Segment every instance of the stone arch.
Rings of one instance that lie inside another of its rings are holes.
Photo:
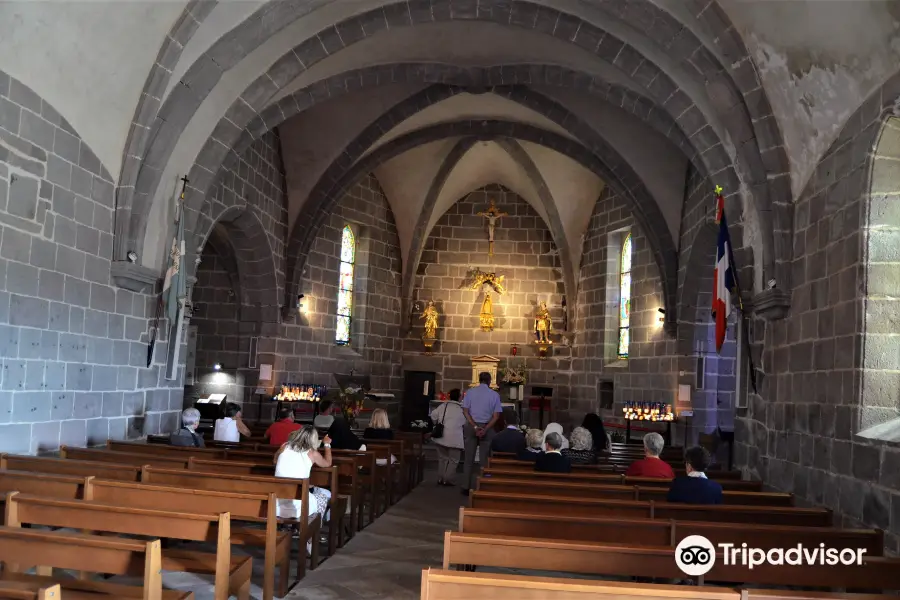
[[[550,148],[570,158],[594,173],[629,201],[632,206],[646,206],[649,211],[656,206],[640,179],[636,177],[624,161],[617,165],[617,172],[594,153],[575,141],[530,125],[512,122],[475,120],[439,124],[421,129],[395,139],[357,161],[350,170],[345,172],[335,181],[327,180],[327,191],[321,194],[322,200],[308,219],[298,220],[288,248],[289,258],[286,291],[288,296],[294,293],[302,275],[302,266],[314,233],[329,213],[329,209],[347,187],[378,165],[394,156],[425,143],[456,136],[474,136],[480,140],[493,140],[499,137],[517,138]],[[647,232],[652,231],[653,254],[660,271],[666,304],[675,312],[675,273],[676,252],[667,229],[661,231],[658,222],[647,218],[645,211],[634,209],[635,218]]]
[[[202,247],[211,242],[219,248],[225,240],[233,249],[232,255],[238,278],[236,289],[240,318],[244,322],[279,322],[279,295],[277,286],[274,256],[265,231],[257,216],[247,207],[233,207],[226,209],[218,215],[212,226],[206,229],[202,238],[203,242],[197,246],[197,256],[202,255]]]
[[[860,410],[858,423],[854,425],[854,432],[862,437],[895,442],[900,441],[900,354],[900,337],[897,333],[897,316],[900,312],[900,253],[900,212],[896,208],[900,199],[900,175],[897,170],[900,159],[900,120],[895,109],[882,117],[880,129],[874,141],[868,167],[868,189],[864,227],[865,249],[865,293],[862,300],[864,320],[862,327]]]
[[[585,122],[554,101],[537,92],[520,88],[501,88],[500,95],[547,116],[584,141],[591,152],[599,157],[608,175],[603,177],[605,181],[617,181],[626,192],[621,195],[630,201],[639,221],[647,225],[646,229],[654,241],[654,253],[663,276],[665,290],[668,281],[675,276],[677,253],[671,235],[655,201],[626,161],[597,133]],[[328,202],[335,202],[334,187],[365,153],[370,146],[389,130],[412,114],[463,90],[459,88],[435,85],[401,102],[365,129],[328,168],[310,194],[306,204],[314,214],[313,220],[297,220],[290,235],[287,263],[287,294],[292,294],[293,284],[298,281],[306,254],[317,227],[328,211]],[[575,298],[576,289],[574,273],[570,260],[566,257],[567,293]],[[565,245],[559,243],[564,237],[557,214],[557,222],[550,224],[559,248]],[[418,258],[413,254],[407,272],[414,275]],[[404,299],[411,299],[412,288],[410,279],[404,287]],[[666,303],[675,306],[673,282],[670,295],[666,294]],[[541,177],[532,163],[530,170],[526,163],[523,167],[534,176]],[[674,332],[674,317],[668,321],[670,334]],[[549,215],[556,214],[552,200],[548,200],[550,206]],[[527,154],[517,153],[519,159]],[[570,314],[570,323],[575,321]]]
[[[277,61],[267,73],[262,75],[233,103],[196,162],[202,167],[204,153],[215,164],[219,143],[230,149],[245,129],[252,131],[261,125],[271,127],[261,115],[270,98],[309,66],[346,46],[384,29],[433,22],[483,20],[531,30],[564,39],[610,63],[643,88],[674,117],[687,136],[698,139],[715,154],[724,153],[742,175],[735,180],[745,183],[743,198],[754,207],[757,220],[751,236],[762,249],[762,279],[776,277],[776,259],[789,250],[790,217],[786,208],[791,200],[789,184],[785,185],[784,177],[768,179],[760,148],[766,147],[769,165],[781,174],[788,171],[780,133],[748,53],[725,13],[714,3],[694,8],[702,23],[718,33],[717,48],[733,62],[725,69],[688,28],[647,0],[635,0],[636,10],[619,6],[606,9],[639,32],[640,39],[656,45],[656,62],[649,59],[645,48],[640,49],[597,26],[575,16],[525,0],[513,3],[485,0],[483,4],[459,6],[440,0],[421,11],[403,1],[359,14],[320,32]],[[135,176],[137,213],[130,220],[129,237],[138,237],[158,183],[158,175],[173,150],[180,131],[192,117],[205,94],[179,105],[169,98],[157,117],[156,128],[167,128],[167,135],[151,135],[153,141],[139,172]],[[696,87],[705,83],[707,89],[688,93],[659,68],[656,63],[673,61],[671,68]],[[212,60],[205,80],[212,88],[222,74]],[[289,17],[263,26],[277,30],[293,20]],[[782,262],[777,278],[789,285],[789,276]],[[256,21],[241,25],[230,33],[261,25]],[[711,97],[708,108],[695,107],[692,97],[704,103]],[[248,53],[259,42],[253,41],[244,49]],[[209,181],[201,181],[198,190],[202,193]],[[753,94],[754,110],[746,98]],[[726,189],[739,190],[738,184]],[[257,41],[264,36],[250,36]]]

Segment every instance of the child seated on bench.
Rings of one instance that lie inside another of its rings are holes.
[[[290,434],[287,442],[280,448],[275,457],[276,463],[275,476],[296,479],[308,479],[313,464],[323,468],[330,468],[332,464],[331,440],[327,435],[324,439],[324,456],[318,451],[319,439],[317,430],[313,426],[307,425]],[[312,515],[318,512],[322,517],[324,523],[328,517],[327,512],[331,496],[330,490],[317,487],[310,487],[308,514]],[[295,499],[278,499],[277,517],[296,518],[301,515],[302,501]]]

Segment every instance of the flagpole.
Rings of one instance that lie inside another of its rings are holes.
[[[750,345],[749,326],[743,303],[741,287],[731,245],[729,244],[727,249],[728,253],[728,261],[729,267],[732,272],[735,290],[738,300],[738,306],[740,314],[742,340],[749,363],[749,380],[754,393],[758,394],[756,380],[755,367],[752,355],[752,350]],[[722,197],[722,213],[721,217],[724,217],[724,204],[723,187],[716,185],[715,190],[717,202]],[[718,214],[716,218],[721,218]],[[738,365],[739,370],[742,367]]]

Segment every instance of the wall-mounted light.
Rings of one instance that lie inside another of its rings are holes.
[[[305,295],[300,293],[297,297],[296,307],[298,311],[298,314],[303,315],[306,311],[306,304],[304,301]]]
[[[215,363],[213,366],[214,371],[221,371],[222,367],[223,366],[219,363]]]
[[[127,253],[127,260],[131,263],[136,263],[138,257],[136,253],[132,250]]]
[[[665,321],[666,310],[661,307],[657,309],[660,315],[658,319],[659,322],[662,323]]]

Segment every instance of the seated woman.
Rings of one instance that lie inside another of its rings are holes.
[[[324,439],[324,456],[318,451],[319,443],[319,434],[313,426],[307,425],[289,435],[288,440],[275,455],[275,477],[299,479],[308,479],[313,465],[328,469],[332,464],[331,439],[326,435]],[[331,495],[329,490],[317,487],[310,487],[308,514],[312,515],[318,512],[322,517],[323,523],[328,517],[327,513]],[[294,499],[278,499],[277,514],[278,518],[300,518],[303,501]],[[307,549],[311,551],[311,541]]]
[[[374,440],[394,440],[394,434],[390,425],[387,413],[384,409],[378,408],[373,411],[369,424],[364,431],[363,438]]]
[[[394,435],[390,425],[387,413],[384,409],[379,408],[374,410],[368,427],[364,431],[362,438],[372,440],[394,440]],[[377,459],[376,463],[381,466],[386,465],[387,459]],[[398,462],[397,458],[391,454],[391,463],[394,464]]]
[[[583,427],[578,427],[573,430],[570,439],[570,447],[562,450],[562,455],[570,460],[570,464],[595,464],[597,459],[593,444],[593,439],[590,431]]]
[[[720,484],[708,479],[705,473],[711,462],[710,452],[701,447],[692,447],[685,454],[685,460],[686,476],[676,477],[672,482],[667,495],[667,502],[677,502],[691,504],[723,504],[723,490]]]
[[[563,473],[571,473],[571,464],[567,458],[561,454],[562,443],[564,438],[558,433],[552,432],[548,435],[545,435],[544,447],[545,451],[541,454],[537,456],[535,463],[535,471],[540,472]]]
[[[169,444],[173,446],[192,447],[204,448],[205,444],[203,439],[196,431],[200,421],[200,412],[195,408],[188,408],[183,411],[182,416],[182,428],[176,432],[170,434],[169,440]]]
[[[609,450],[610,442],[608,435],[606,434],[604,425],[600,416],[595,413],[588,413],[584,418],[581,426],[589,431],[592,436],[594,446],[593,448],[596,453],[605,452]]]
[[[234,403],[228,403],[225,410],[225,418],[216,420],[214,431],[214,441],[232,442],[236,443],[240,442],[240,436],[251,437],[251,433],[248,427],[243,423],[242,418],[241,407]]]
[[[517,457],[520,460],[525,460],[534,462],[543,451],[542,449],[543,439],[543,431],[539,429],[528,429],[525,436],[526,447],[524,451],[520,452]]]
[[[563,427],[558,423],[554,422],[548,424],[544,430],[543,435],[544,439],[542,443],[545,443],[547,436],[551,433],[555,433],[560,436],[562,445],[560,449],[565,449],[569,447],[569,442],[565,437],[563,433]]]

